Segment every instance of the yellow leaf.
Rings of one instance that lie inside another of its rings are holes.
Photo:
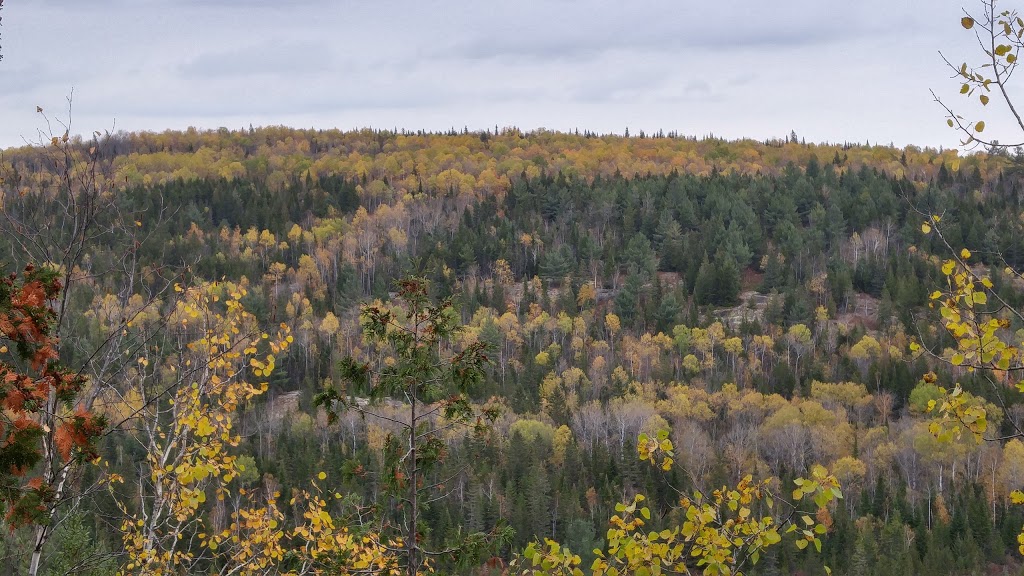
[[[983,121],[978,121],[975,125],[975,131],[979,133],[983,132],[983,131],[985,127],[985,122]]]
[[[924,234],[929,234],[931,231],[931,227],[928,223],[924,223],[921,225],[921,229]]]
[[[964,248],[963,250],[962,248],[960,255],[962,259],[968,259],[971,257],[971,253],[968,249]]]
[[[974,19],[968,16],[966,16],[961,19],[961,23],[962,27],[968,30],[972,29],[975,23]]]
[[[321,471],[317,476],[319,480],[325,480],[326,478],[326,473]]]
[[[210,422],[208,418],[204,416],[197,424],[196,432],[198,436],[205,437],[211,435],[214,431],[214,429]]]

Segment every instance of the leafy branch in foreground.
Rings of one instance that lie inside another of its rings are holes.
[[[13,274],[0,280],[0,510],[5,511],[6,522],[13,527],[29,524],[44,525],[49,521],[48,512],[63,493],[61,489],[68,479],[67,470],[77,462],[94,458],[94,442],[106,426],[106,420],[74,404],[86,380],[60,364],[57,349],[58,341],[54,333],[57,323],[54,305],[59,298],[63,288],[55,269],[27,266],[20,278]]]
[[[617,503],[616,514],[610,518],[605,550],[597,549],[590,573],[596,576],[683,574],[727,575],[742,574],[746,566],[756,564],[765,550],[780,543],[784,533],[793,534],[796,547],[802,550],[810,546],[821,552],[821,537],[827,533],[830,522],[828,506],[842,495],[838,480],[823,467],[816,464],[812,469],[810,478],[797,478],[790,502],[772,492],[772,480],[755,481],[749,474],[733,487],[723,487],[707,494],[698,490],[691,495],[681,494],[678,506],[666,514],[671,519],[663,530],[650,530],[645,527],[652,521],[652,511],[644,505],[645,496],[637,493],[629,503]],[[522,575],[583,575],[580,557],[549,538],[542,544],[531,543],[516,562]],[[639,458],[665,470],[672,467],[673,446],[667,432],[661,431],[655,439],[641,434],[638,444]],[[807,499],[813,502],[816,511],[800,509],[800,503]]]
[[[976,96],[983,107],[988,107],[993,94],[1002,101],[1020,129],[1024,132],[1024,122],[1008,90],[1008,84],[1018,65],[1021,50],[1024,46],[1024,20],[1017,10],[1003,10],[998,7],[998,0],[983,0],[980,14],[965,12],[960,22],[964,29],[974,33],[978,46],[984,55],[979,63],[961,62],[958,66],[943,55],[943,59],[960,85],[959,94],[972,98]],[[946,112],[948,126],[962,133],[962,145],[986,145],[995,149],[1022,146],[1024,142],[1005,144],[991,137],[981,136],[987,127],[984,120],[972,121],[957,113],[933,93],[933,98]]]
[[[937,350],[917,342],[910,343],[911,352],[926,355],[937,361],[974,375],[988,383],[990,402],[964,391],[958,382],[951,390],[939,387],[940,397],[929,401],[928,410],[936,416],[929,429],[940,441],[949,442],[960,438],[966,430],[976,440],[1000,441],[1024,437],[1024,430],[1013,416],[1005,420],[1011,431],[1003,436],[988,434],[990,421],[1000,414],[1010,414],[1004,391],[1009,385],[1024,393],[1024,329],[1024,313],[1007,302],[988,273],[980,272],[980,266],[970,261],[974,255],[967,247],[957,251],[944,234],[941,216],[921,213],[927,219],[920,225],[924,235],[934,235],[951,256],[940,263],[946,286],[930,294],[930,307],[939,310],[941,324],[954,343],[954,347]],[[999,283],[1020,282],[1024,275],[1003,261],[1002,277],[996,279]],[[1010,495],[1011,503],[1024,503],[1024,492],[1015,489]],[[926,384],[934,384],[938,378],[931,371],[923,377]],[[1018,536],[1019,550],[1024,555],[1024,531]]]

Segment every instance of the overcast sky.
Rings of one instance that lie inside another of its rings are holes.
[[[959,27],[961,2],[945,0],[642,0],[612,2],[559,0],[343,1],[313,0],[9,0],[3,11],[0,71],[0,148],[34,140],[40,121],[35,106],[57,114],[66,108],[65,96],[74,89],[73,133],[107,129],[150,130],[285,125],[303,127],[442,129],[507,126],[607,132],[673,130],[686,134],[763,138],[797,133],[809,141],[862,141],[954,147],[959,143],[927,91],[932,88],[955,103],[964,104],[937,53],[941,48],[957,60],[970,53],[970,36]],[[999,115],[988,114],[989,127],[998,125]]]

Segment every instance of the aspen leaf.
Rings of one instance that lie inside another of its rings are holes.
[[[983,121],[978,121],[975,125],[975,131],[979,133],[983,132],[983,131],[985,127],[985,122]]]
[[[205,437],[211,435],[214,431],[214,429],[210,422],[208,418],[204,417],[198,422],[196,432],[198,436]]]
[[[966,16],[961,19],[961,23],[962,27],[968,30],[972,29],[975,23],[974,19],[968,16]]]
[[[928,223],[924,223],[921,225],[921,229],[924,234],[929,234],[931,231],[931,227]]]

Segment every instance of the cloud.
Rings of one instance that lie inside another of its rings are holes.
[[[166,127],[296,123],[321,127],[374,125],[432,129],[510,125],[606,131],[676,129],[682,132],[761,137],[787,134],[791,128],[810,138],[941,142],[941,117],[928,108],[927,86],[944,86],[946,75],[934,51],[941,46],[961,48],[958,6],[937,6],[929,0],[799,0],[708,2],[676,0],[520,0],[513,2],[378,0],[339,2],[332,0],[112,0],[90,3],[64,0],[7,3],[4,14],[4,60],[0,65],[0,146],[19,144],[19,134],[35,134],[35,104],[57,109],[74,87],[76,125],[88,132],[117,118],[119,128],[162,130]]]
[[[630,51],[639,53],[716,52],[740,53],[765,49],[808,48],[891,32],[898,17],[890,7],[886,19],[876,17],[887,6],[877,0],[848,4],[833,0],[782,2],[636,2],[580,1],[548,2],[526,1],[513,4],[486,5],[497,11],[487,25],[467,27],[468,34],[459,36],[444,56],[456,58],[493,59],[575,60],[593,58],[612,51]]]
[[[291,42],[282,39],[268,41],[239,48],[203,52],[182,65],[180,69],[181,74],[187,78],[206,80],[210,78],[227,78],[252,75],[293,76],[333,70],[337,64],[329,46],[323,42]]]

